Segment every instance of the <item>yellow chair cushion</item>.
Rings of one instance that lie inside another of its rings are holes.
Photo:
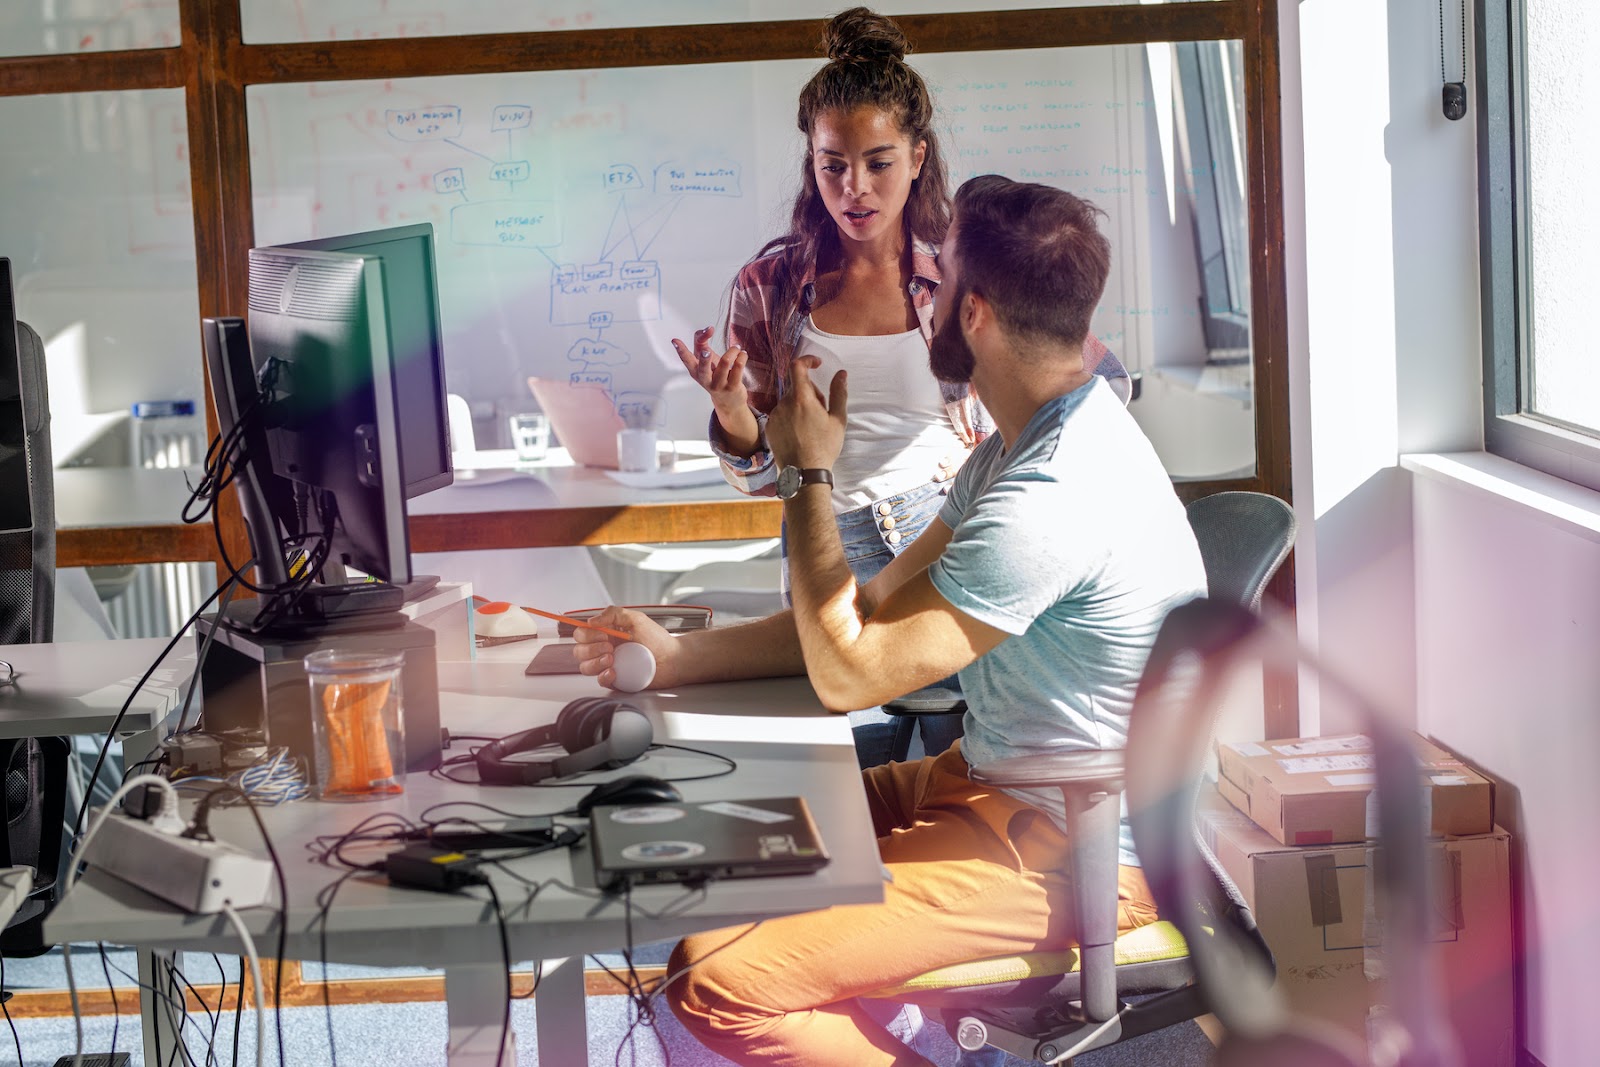
[[[913,992],[986,985],[1071,973],[1079,969],[1080,961],[1076,948],[1059,951],[1031,953],[970,961],[935,969],[910,979],[896,986],[869,994],[876,998],[891,998]],[[1130,931],[1118,937],[1114,945],[1114,958],[1117,965],[1162,961],[1187,957],[1187,945],[1178,929],[1168,921],[1158,921]]]

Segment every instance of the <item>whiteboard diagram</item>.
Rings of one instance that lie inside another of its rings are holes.
[[[450,201],[448,225],[435,239],[453,244],[519,251],[542,257],[549,269],[549,323],[554,327],[579,327],[587,331],[567,349],[571,383],[613,389],[615,371],[632,361],[628,350],[602,336],[613,325],[662,320],[663,265],[649,254],[686,197],[741,197],[740,164],[728,159],[667,160],[649,167],[649,186],[633,163],[612,163],[591,178],[615,206],[593,257],[573,262],[567,248],[560,203],[518,195],[518,187],[531,184],[537,162],[524,153],[515,134],[531,130],[536,110],[528,104],[502,103],[492,106],[487,122],[491,142],[504,142],[500,154],[487,154],[462,142],[467,127],[462,107],[454,104],[385,109],[384,124],[389,137],[404,144],[439,142],[482,160],[487,165],[481,189],[463,166],[452,166],[431,174],[432,190]],[[654,195],[648,202],[638,196],[647,190]]]
[[[430,221],[436,237],[450,388],[474,399],[527,403],[527,377],[564,378],[608,391],[659,394],[668,377],[682,374],[669,342],[715,320],[725,286],[758,244],[763,228],[750,174],[752,146],[741,130],[683,102],[709,93],[715,71],[685,70],[538,73],[408,81],[263,87],[258,96],[266,121],[252,127],[252,137],[270,137],[279,150],[257,172],[257,237],[262,244]],[[702,129],[684,121],[684,114],[700,114]]]

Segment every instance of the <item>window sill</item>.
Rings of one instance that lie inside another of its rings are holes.
[[[1167,381],[1183,390],[1234,402],[1247,411],[1251,407],[1253,386],[1252,368],[1246,363],[1242,365],[1212,364],[1180,365],[1162,365],[1151,370],[1149,374]]]
[[[1482,496],[1498,499],[1530,514],[1542,523],[1600,544],[1600,493],[1486,452],[1464,452],[1444,454],[1423,453],[1400,456],[1400,466],[1417,476]]]

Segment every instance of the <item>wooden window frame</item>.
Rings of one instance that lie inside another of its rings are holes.
[[[247,252],[254,240],[245,90],[254,85],[559,70],[706,64],[816,58],[818,18],[719,25],[661,26],[302,43],[247,44],[243,41],[239,0],[180,0],[181,44],[173,48],[0,58],[0,96],[180,88],[185,92],[200,314],[204,316],[243,315],[247,305]],[[1186,502],[1222,490],[1254,490],[1291,500],[1287,321],[1281,150],[1282,128],[1277,0],[1205,0],[1194,2],[894,16],[921,53],[1059,48],[1225,39],[1242,41],[1249,128],[1247,150],[1256,472],[1251,478],[1179,482],[1175,488]],[[685,504],[541,511],[538,523],[516,513],[419,516],[409,521],[413,551],[775,536],[780,519],[778,508]],[[211,534],[202,527],[175,525],[60,530],[57,562],[63,566],[218,560]],[[224,539],[233,558],[248,557],[243,523],[231,496],[222,511]],[[1294,732],[1293,700],[1268,699],[1268,727]],[[1270,593],[1285,606],[1293,603],[1292,567],[1284,567]]]

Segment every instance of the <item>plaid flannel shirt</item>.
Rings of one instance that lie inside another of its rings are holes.
[[[788,323],[775,324],[778,273],[783,269],[781,252],[770,253],[744,265],[734,283],[726,329],[728,343],[741,345],[748,354],[744,377],[750,405],[761,429],[757,452],[747,458],[728,452],[726,439],[715,413],[710,420],[709,441],[720,460],[725,480],[742,493],[758,496],[776,496],[776,468],[765,441],[765,422],[786,388],[790,362],[816,295],[814,270],[803,279],[801,301]],[[994,429],[971,384],[940,382],[941,392],[952,429],[970,451]],[[912,245],[912,268],[908,291],[924,341],[931,344],[933,333],[933,300],[941,276],[934,261],[936,246],[916,238]],[[1085,368],[1109,379],[1129,376],[1124,366],[1092,333],[1084,343]]]

